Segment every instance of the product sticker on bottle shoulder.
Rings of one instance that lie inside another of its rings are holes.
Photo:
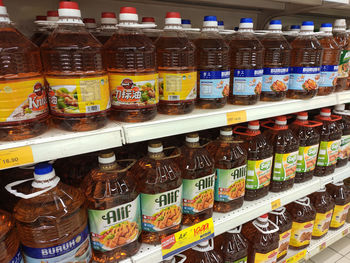
[[[247,163],[246,189],[260,189],[264,187],[267,187],[270,183],[272,167],[272,161],[273,157],[272,157],[261,160],[248,160]]]
[[[234,71],[233,84],[233,95],[258,95],[261,93],[263,77],[263,69],[235,69]]]
[[[319,145],[317,144],[318,145],[306,146],[300,146],[299,149],[298,157],[297,162],[297,170],[295,170],[299,173],[302,173],[312,171],[315,169]]]
[[[197,71],[182,73],[175,73],[165,72],[159,71],[159,92],[160,100],[169,101],[192,100],[196,99],[197,95]]]
[[[338,78],[345,78],[349,76],[349,70],[350,54],[350,50],[342,50],[340,56],[339,65],[338,74]]]
[[[286,181],[295,177],[296,171],[297,161],[298,151],[294,151],[296,152],[286,153],[283,154],[277,153],[275,155],[273,173],[272,177],[274,181]]]
[[[288,249],[291,235],[291,229],[284,232],[279,235],[280,238],[279,243],[278,254],[277,258],[279,258],[287,254]]]
[[[337,65],[322,65],[321,68],[320,78],[318,84],[319,87],[330,87],[335,86],[337,81],[338,71],[339,66]]]
[[[333,210],[331,210],[325,213],[316,213],[316,217],[314,222],[313,233],[312,231],[312,236],[318,237],[322,236],[327,233],[330,226],[330,224],[332,217]]]
[[[18,121],[31,120],[42,117],[49,114],[47,96],[44,86],[44,80],[42,77],[38,77],[25,80],[0,82],[0,122],[13,122]]]
[[[290,70],[290,76],[289,87],[287,87],[291,90],[300,90],[307,91],[316,90],[318,87],[318,81],[320,78],[320,67],[291,67]]]
[[[247,257],[243,257],[245,258],[242,258],[238,260],[232,261],[234,262],[230,261],[226,261],[223,263],[247,263]]]
[[[290,242],[290,245],[296,247],[300,247],[309,244],[311,239],[313,229],[314,221],[310,221],[303,223],[293,222],[292,227]]]
[[[195,179],[183,179],[183,214],[195,214],[202,211],[213,207],[214,201],[214,193],[215,173],[201,178]]]
[[[273,263],[277,262],[278,248],[265,254],[259,253],[255,253],[254,258],[254,263]]]
[[[264,68],[263,82],[262,87],[262,91],[269,92],[273,91],[274,92],[282,92],[287,90],[288,89],[289,77],[289,68]]]
[[[338,155],[339,148],[340,146],[341,140],[338,140],[334,141],[321,141],[320,143],[319,152],[317,160],[317,166],[328,166],[336,164]]]
[[[140,210],[140,200],[138,195],[137,198],[128,203],[105,210],[96,210],[88,209],[89,222],[91,235],[92,249],[104,252],[113,250],[114,249],[128,244],[136,240],[139,236],[141,231]]]
[[[89,263],[92,255],[90,244],[89,231],[87,225],[86,228],[79,234],[74,237],[68,241],[62,244],[55,246],[44,248],[33,248],[25,246],[22,246],[23,253],[26,263],[35,263],[39,262],[52,263],[62,262],[81,263]]]
[[[224,202],[228,202],[244,196],[245,190],[245,180],[247,168],[248,166],[244,165],[239,167],[230,169],[216,169],[215,193],[214,196],[216,201]]]
[[[230,71],[228,70],[224,70],[226,71],[199,71],[199,75],[200,79],[199,83],[200,87],[199,88],[200,92],[199,97],[202,99],[214,99],[226,97],[229,95],[230,75]]]
[[[350,135],[345,135],[341,137],[341,142],[339,147],[338,156],[338,160],[348,159],[350,156]]]
[[[153,232],[162,231],[168,228],[173,227],[180,224],[182,217],[182,185],[175,189],[165,192],[157,194],[143,194],[142,192],[140,196],[141,200],[142,225],[142,229],[146,231]]]
[[[350,203],[349,203],[345,205],[335,205],[333,212],[332,218],[331,220],[330,227],[334,228],[338,228],[342,226],[344,224],[347,217],[347,215],[349,211]]]
[[[110,95],[108,77],[107,75],[97,77],[75,78],[70,78],[46,77],[49,87],[50,108],[52,113],[59,115],[64,115],[101,112],[110,108]]]
[[[19,248],[16,254],[8,263],[24,263],[21,253],[20,249]]]
[[[112,106],[119,108],[125,108],[125,109],[138,107],[139,108],[144,108],[151,107],[155,105],[159,102],[158,79],[158,74],[149,74],[135,75],[133,76],[125,74],[115,74],[111,73],[109,76],[109,83],[111,91],[112,101]]]

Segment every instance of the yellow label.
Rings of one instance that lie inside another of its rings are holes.
[[[158,82],[158,74],[127,75],[125,74],[109,74],[109,80],[111,92],[112,100],[112,106],[120,108],[134,108],[135,106],[139,108],[144,108],[149,107],[158,103],[159,99]]]
[[[319,250],[321,251],[326,248],[326,242],[324,242],[320,245],[319,246]]]
[[[269,263],[276,262],[277,260],[278,248],[265,254],[257,253],[255,253],[255,256],[254,263]]]
[[[17,166],[33,163],[34,161],[32,150],[33,149],[29,146],[23,146],[25,147],[21,147],[3,150],[0,151],[0,168],[3,169],[12,167]]]
[[[278,258],[279,258],[287,254],[288,249],[290,240],[291,232],[291,230],[288,230],[278,236],[280,236],[279,245],[278,254]]]
[[[108,80],[108,75],[102,75],[104,76],[81,78],[69,78],[47,77],[46,79],[49,84],[50,109],[55,114],[63,115],[100,112],[110,108],[110,94]]]
[[[287,259],[286,262],[287,263],[299,263],[304,262],[304,260],[306,256],[307,251],[308,250],[304,249],[293,256]]]
[[[160,100],[168,101],[191,100],[196,99],[197,89],[197,71],[192,72],[176,73],[163,72],[159,72],[159,90]]]
[[[46,93],[44,87],[44,79],[41,77],[31,78],[31,79],[16,81],[0,81],[0,122],[10,122],[28,120],[37,118],[42,116],[48,114],[48,106]]]
[[[161,243],[162,249],[162,253],[163,259],[182,252],[195,243],[199,243],[201,241],[214,237],[214,226],[212,218],[210,218],[180,231],[166,237],[162,239]]]
[[[331,220],[330,227],[334,228],[338,228],[342,226],[344,224],[347,217],[347,215],[349,210],[350,204],[349,202],[348,204],[340,206],[341,205],[335,205],[332,218]]]
[[[271,202],[271,206],[272,210],[274,210],[280,207],[281,207],[281,203],[280,199],[276,199],[278,200],[275,200]]]
[[[246,122],[247,120],[247,116],[246,111],[234,111],[236,112],[232,112],[226,113],[227,121],[227,125],[230,125],[238,123]]]
[[[290,241],[290,245],[297,247],[308,245],[310,242],[312,234],[314,221],[307,221],[309,222],[301,223],[293,222],[292,227],[291,237]]]
[[[330,225],[330,223],[332,216],[333,210],[331,210],[325,213],[317,213],[316,216],[313,229],[312,236],[318,237],[323,235],[327,233]]]

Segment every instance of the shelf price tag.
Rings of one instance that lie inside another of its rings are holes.
[[[227,125],[230,125],[245,122],[247,121],[247,115],[245,110],[243,111],[238,111],[230,112],[226,113],[227,121]]]
[[[319,250],[321,251],[326,248],[326,242],[324,242],[320,245],[319,246]]]
[[[279,199],[275,200],[271,202],[271,206],[272,210],[274,210],[280,207],[281,207],[281,201],[282,200]]]
[[[17,166],[33,163],[34,161],[32,150],[33,149],[29,146],[23,146],[25,147],[21,147],[3,150],[0,151],[0,168],[3,169],[12,167]]]
[[[347,228],[342,231],[342,236],[344,236],[348,234],[349,232],[349,228]]]
[[[214,237],[214,226],[212,218],[203,221],[173,234],[163,238],[161,242],[163,260],[173,255],[180,253],[197,244],[203,241]]]
[[[305,259],[307,251],[308,250],[304,249],[293,256],[289,258],[284,262],[289,263],[301,263],[305,261]]]

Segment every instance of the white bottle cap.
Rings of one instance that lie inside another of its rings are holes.
[[[199,142],[199,136],[195,137],[192,137],[186,136],[186,142],[193,143]]]
[[[233,131],[231,130],[227,130],[229,131],[221,129],[220,130],[220,135],[226,136],[230,136],[233,135]]]
[[[159,153],[163,151],[163,145],[161,145],[158,147],[154,147],[150,145],[148,147],[148,152],[151,153]]]
[[[116,157],[114,153],[112,156],[108,157],[106,157],[98,156],[98,162],[101,164],[107,164],[112,163],[116,161]]]
[[[101,24],[115,25],[117,24],[117,20],[116,15],[114,12],[102,12],[101,15]]]
[[[81,13],[77,2],[69,1],[61,1],[59,4],[59,10],[58,8],[59,17],[72,17],[81,18]]]
[[[165,20],[165,24],[168,25],[181,25],[181,18],[180,13],[176,12],[167,12]]]
[[[282,25],[281,20],[271,20],[268,28],[269,30],[278,31],[276,30],[281,31],[282,29]]]
[[[334,26],[333,31],[345,31],[346,29],[346,20],[344,19],[336,19],[334,23]]]
[[[131,21],[138,22],[138,15],[136,9],[137,8],[131,7],[121,7],[120,9],[119,20],[122,21]]]
[[[344,111],[345,109],[345,104],[339,104],[335,105],[335,108],[333,108],[337,111]]]

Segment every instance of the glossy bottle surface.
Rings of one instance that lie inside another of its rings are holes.
[[[330,194],[334,201],[335,205],[333,211],[332,218],[330,224],[330,229],[337,229],[344,225],[346,219],[349,211],[350,203],[350,195],[348,190],[343,183],[344,182],[337,182],[339,183],[330,184],[326,185],[327,192]]]
[[[348,33],[346,32],[344,27],[344,30],[339,30],[333,31],[333,35],[336,41],[341,49],[339,64],[338,76],[336,86],[336,92],[343,91],[341,90],[347,89],[348,85],[347,85],[349,73],[349,69],[348,60],[346,59],[347,53],[348,53],[350,49],[350,45]]]

